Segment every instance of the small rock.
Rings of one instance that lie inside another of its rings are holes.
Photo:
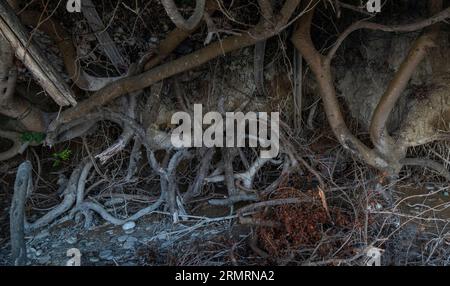
[[[95,263],[99,262],[100,260],[96,257],[91,257],[89,260],[90,262]]]
[[[77,238],[73,236],[72,236],[68,238],[67,237],[66,242],[71,245],[72,245],[76,243],[77,243]]]
[[[108,260],[108,261],[113,259],[113,252],[110,250],[105,250],[101,251],[99,255],[100,259],[107,260]]]
[[[117,240],[122,243],[126,241],[129,237],[129,235],[124,235],[119,237],[118,236]]]
[[[91,247],[95,245],[95,242],[87,242],[86,245],[86,247]]]
[[[130,234],[134,232],[134,229],[136,226],[135,222],[131,221],[129,222],[128,222],[123,225],[122,224],[122,229],[126,232],[124,233]]]
[[[123,246],[123,248],[129,250],[134,249],[136,244],[138,241],[138,239],[134,237],[129,237],[126,241]]]

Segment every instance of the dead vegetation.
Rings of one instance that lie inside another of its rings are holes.
[[[172,232],[177,239],[209,225],[228,222],[229,233],[190,245],[188,240],[161,255],[153,242],[138,252],[143,264],[198,265],[278,264],[283,265],[365,265],[368,261],[367,253],[376,248],[385,250],[383,265],[415,264],[448,265],[448,196],[449,166],[450,63],[447,59],[450,9],[442,0],[430,0],[412,9],[406,1],[387,1],[381,15],[368,14],[356,1],[320,1],[316,0],[254,1],[201,0],[191,1],[133,1],[83,2],[84,13],[70,14],[55,1],[29,1],[9,0],[0,3],[0,199],[11,211],[2,215],[2,228],[10,223],[12,264],[26,264],[24,236],[70,221],[85,229],[95,229],[103,222],[120,226],[162,213],[174,224],[186,228]],[[280,155],[272,160],[259,157],[259,148],[174,148],[170,141],[172,115],[179,110],[193,113],[193,106],[200,103],[209,111],[281,112]],[[342,71],[360,73],[361,54],[378,59],[361,33],[392,33],[390,40],[398,33],[412,35],[407,44],[409,52],[400,56],[392,54],[384,69],[380,63],[370,76],[384,79],[358,83],[359,90],[350,93]],[[370,89],[373,82],[377,83],[377,95],[371,97],[370,116],[360,116],[355,112],[362,103],[351,98]],[[389,11],[404,13],[416,8],[426,12],[400,23],[389,22]],[[395,112],[400,112],[399,121],[392,124]],[[405,102],[408,108],[396,109],[399,102]],[[436,54],[444,55],[441,62],[432,57]],[[439,203],[427,199],[441,195]],[[7,243],[8,237],[2,237],[1,244]]]

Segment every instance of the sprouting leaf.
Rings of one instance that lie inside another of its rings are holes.
[[[41,144],[45,139],[46,136],[45,133],[37,132],[25,132],[21,134],[21,141],[24,143],[28,142],[33,143]]]

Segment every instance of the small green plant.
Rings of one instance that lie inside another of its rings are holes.
[[[61,163],[69,160],[72,154],[72,151],[69,149],[64,149],[63,151],[54,153],[52,155],[55,160],[53,164],[53,167],[58,167],[62,164]]]
[[[44,141],[46,136],[45,133],[37,132],[25,132],[21,134],[21,140],[23,143],[27,143],[27,142],[31,143],[35,143],[40,144]]]

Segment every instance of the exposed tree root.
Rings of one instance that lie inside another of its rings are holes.
[[[370,165],[382,171],[394,176],[399,172],[402,167],[401,160],[405,157],[407,145],[400,145],[397,140],[391,139],[385,131],[386,122],[397,100],[409,81],[415,69],[425,56],[428,49],[432,47],[437,35],[437,29],[432,29],[416,40],[408,55],[381,100],[374,114],[370,131],[372,141],[376,149],[371,149],[363,143],[350,132],[344,120],[336,94],[331,69],[331,62],[337,50],[350,33],[359,29],[367,29],[391,32],[407,32],[422,29],[444,20],[450,16],[450,7],[426,20],[411,24],[391,27],[364,21],[356,22],[340,35],[332,48],[325,57],[316,50],[311,38],[311,26],[314,10],[309,12],[299,20],[297,29],[292,38],[295,47],[300,51],[312,70],[318,83],[326,114],[332,130],[339,141],[344,147]]]
[[[12,141],[13,145],[6,151],[0,153],[0,162],[8,160],[23,152],[23,151],[27,145],[22,144],[21,139],[21,134],[14,132],[0,130],[0,137],[5,138]]]
[[[417,166],[425,168],[428,168],[436,172],[441,176],[445,178],[449,181],[450,181],[450,171],[441,164],[432,160],[423,158],[406,158],[401,161],[405,166]]]
[[[200,50],[166,64],[162,65],[138,75],[116,81],[93,94],[90,98],[80,103],[74,108],[66,109],[50,126],[48,131],[53,132],[60,125],[71,121],[87,113],[94,108],[109,103],[114,99],[124,94],[144,89],[145,88],[164,79],[199,66],[221,55],[235,50],[253,45],[257,42],[273,36],[284,30],[291,16],[295,11],[300,1],[298,0],[287,0],[277,17],[278,21],[274,23],[273,28],[269,28],[263,23],[259,24],[246,33],[236,36],[231,36],[219,42],[215,42]]]
[[[40,218],[35,221],[31,223],[25,222],[25,228],[26,232],[30,232],[39,229],[48,225],[62,215],[72,208],[72,207],[76,201],[77,195],[77,190],[82,168],[81,166],[78,166],[73,172],[70,178],[66,189],[63,194],[64,197],[62,202],[57,206]]]
[[[32,167],[30,162],[26,161],[20,165],[17,174],[14,189],[14,193],[11,205],[10,218],[11,247],[12,249],[12,264],[15,266],[22,266],[26,265],[27,255],[25,240],[25,231],[24,227],[25,219],[25,203],[32,185]]]

